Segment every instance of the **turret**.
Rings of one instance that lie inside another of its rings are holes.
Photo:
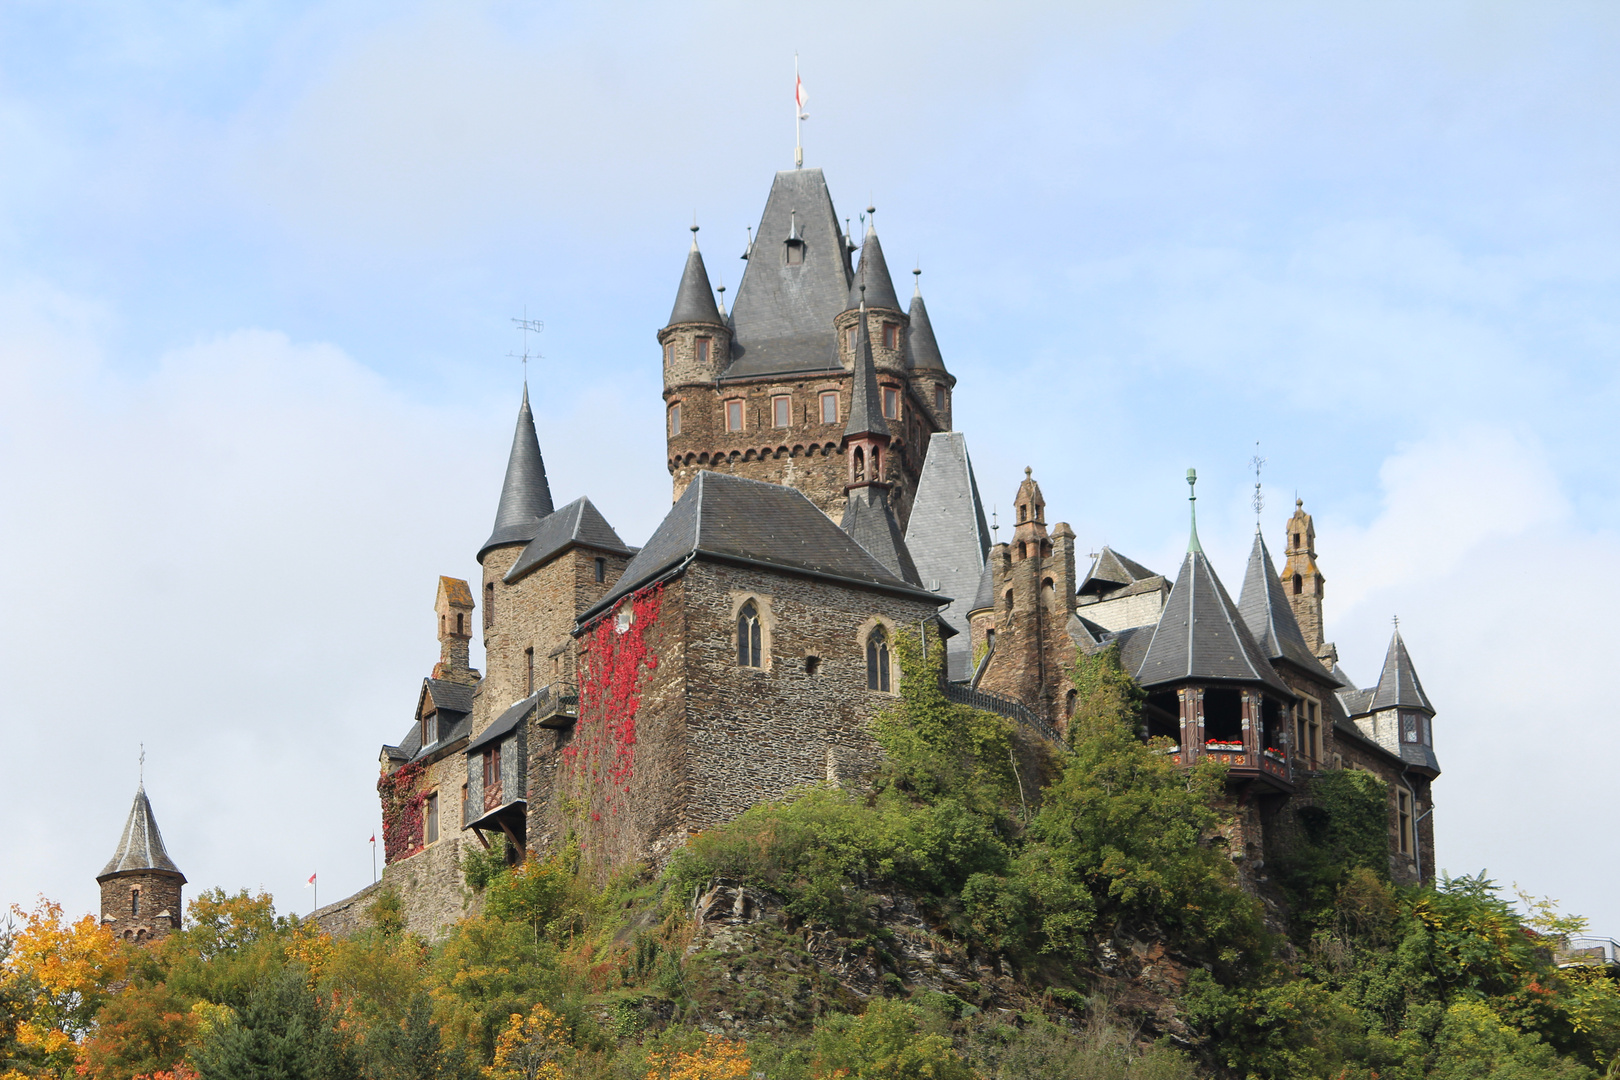
[[[856,309],[851,405],[843,439],[843,451],[847,464],[846,495],[850,489],[885,481],[886,451],[891,439],[890,430],[885,420],[867,327],[865,306],[863,302]]]
[[[956,379],[946,370],[920,289],[920,269],[913,269],[916,283],[909,310],[908,349],[907,365],[910,369],[913,392],[932,412],[936,425],[943,430],[951,430],[951,395]]]
[[[144,942],[158,938],[181,926],[182,887],[187,881],[166,851],[143,784],[138,789],[116,852],[97,879],[101,892],[101,923],[124,941]]]
[[[856,341],[854,329],[863,300],[865,305],[865,324],[875,368],[886,374],[903,375],[907,370],[907,327],[910,319],[901,309],[875,229],[869,226],[861,248],[860,264],[849,292],[846,310],[834,321],[839,333],[840,356],[852,371]]]
[[[1045,501],[1038,484],[1032,479],[1032,468],[1026,467],[1024,480],[1020,485],[1015,497],[1016,519],[1011,550],[1013,562],[1019,562],[1026,558],[1051,555],[1052,547],[1044,519]]]
[[[486,652],[491,646],[491,636],[496,632],[503,608],[503,578],[526,546],[537,534],[543,520],[551,515],[554,509],[529,402],[528,390],[525,386],[493,531],[477,555],[482,570],[483,602],[483,624]]]
[[[1335,647],[1324,641],[1323,601],[1325,581],[1315,562],[1315,533],[1311,515],[1303,511],[1302,500],[1296,499],[1296,511],[1288,521],[1284,564],[1280,580],[1308,649],[1330,670],[1338,659]]]
[[[698,227],[694,225],[692,243],[669,321],[657,336],[663,351],[663,370],[666,395],[682,386],[712,382],[729,362],[731,351],[731,330],[717,304],[696,238]],[[673,416],[670,435],[679,434]]]

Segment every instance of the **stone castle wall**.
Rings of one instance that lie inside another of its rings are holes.
[[[119,938],[132,941],[144,941],[161,937],[179,927],[183,913],[181,879],[170,875],[147,872],[130,872],[113,877],[100,883],[101,901],[100,905],[101,921]],[[139,912],[135,913],[135,894],[139,892]]]

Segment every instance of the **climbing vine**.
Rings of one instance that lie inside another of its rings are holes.
[[[660,617],[663,587],[659,584],[639,592],[620,604],[615,613],[601,619],[585,637],[580,680],[579,718],[573,743],[563,750],[564,767],[578,802],[589,807],[592,822],[621,812],[632,779],[642,672],[655,670],[659,659],[649,651],[647,636]]]
[[[380,777],[377,785],[382,807],[385,860],[388,864],[415,854],[424,847],[423,807],[426,794],[417,788],[426,769],[422,763],[411,763]]]

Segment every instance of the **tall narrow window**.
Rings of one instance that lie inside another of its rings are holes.
[[[889,692],[891,688],[890,652],[885,631],[881,626],[873,630],[867,641],[866,649],[867,663],[867,686],[869,690]]]
[[[680,402],[676,402],[671,405],[668,410],[669,422],[669,434],[673,436],[681,435],[682,412],[682,407]]]
[[[131,891],[131,918],[137,918],[140,916],[140,888],[133,888]]]
[[[1292,579],[1293,593],[1300,596],[1303,592],[1303,580],[1301,575],[1296,573]]]
[[[825,424],[836,423],[839,417],[838,396],[837,392],[824,392],[820,396],[821,422]]]
[[[602,584],[605,580],[605,558],[597,556],[594,560],[594,581]]]
[[[534,691],[535,662],[534,647],[525,650],[526,686],[526,695],[532,695]]]
[[[762,666],[762,642],[760,621],[757,608],[752,600],[744,605],[739,614],[737,624],[737,660],[739,666],[758,668]]]
[[[1402,855],[1410,854],[1412,847],[1411,827],[1412,823],[1412,807],[1410,794],[1406,790],[1396,789],[1397,803],[1399,851]]]
[[[1402,714],[1403,741],[1407,743],[1416,743],[1420,742],[1419,725],[1419,717],[1415,714]]]
[[[743,430],[743,402],[739,400],[733,400],[725,403],[726,431],[731,432],[739,432]]]
[[[487,632],[493,625],[495,605],[495,585],[492,581],[485,584],[485,601],[483,621],[484,628]]]
[[[899,419],[899,391],[893,388],[884,387],[882,392],[883,398],[883,415],[888,419]]]
[[[1309,759],[1312,769],[1317,768],[1322,757],[1321,728],[1318,702],[1308,700],[1306,704],[1308,723],[1308,733]]]
[[[422,717],[421,743],[424,748],[437,740],[436,712],[428,712]]]
[[[465,634],[464,623],[464,613],[458,612],[456,616],[456,634],[460,636]]]
[[[694,341],[694,351],[696,362],[700,364],[708,364],[710,357],[712,339],[707,337],[696,337]]]
[[[1292,535],[1293,545],[1296,549],[1300,547],[1301,534],[1296,533]]]
[[[785,246],[785,260],[787,265],[792,266],[802,265],[804,260],[804,243],[796,240],[789,240]]]
[[[934,399],[936,411],[944,412],[946,406],[946,388],[942,385],[936,385],[934,389]]]
[[[425,843],[435,843],[439,837],[439,817],[438,796],[436,792],[427,796],[424,801],[424,821]]]
[[[865,456],[863,448],[857,447],[855,450],[853,460],[853,474],[855,482],[863,482],[865,479]]]
[[[778,428],[789,427],[791,423],[791,398],[787,396],[772,397],[772,410],[773,426]]]
[[[673,364],[675,347],[673,342],[667,342],[663,348],[664,364]]]
[[[846,348],[852,353],[856,350],[857,344],[857,331],[856,327],[852,326],[845,330],[845,340]]]
[[[886,322],[883,326],[883,343],[885,348],[893,350],[899,348],[899,334],[900,328],[898,324]]]

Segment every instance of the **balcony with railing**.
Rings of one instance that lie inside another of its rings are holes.
[[[1554,960],[1559,967],[1590,966],[1620,968],[1620,944],[1613,939],[1583,936],[1573,936],[1563,939],[1562,943],[1554,948]]]

